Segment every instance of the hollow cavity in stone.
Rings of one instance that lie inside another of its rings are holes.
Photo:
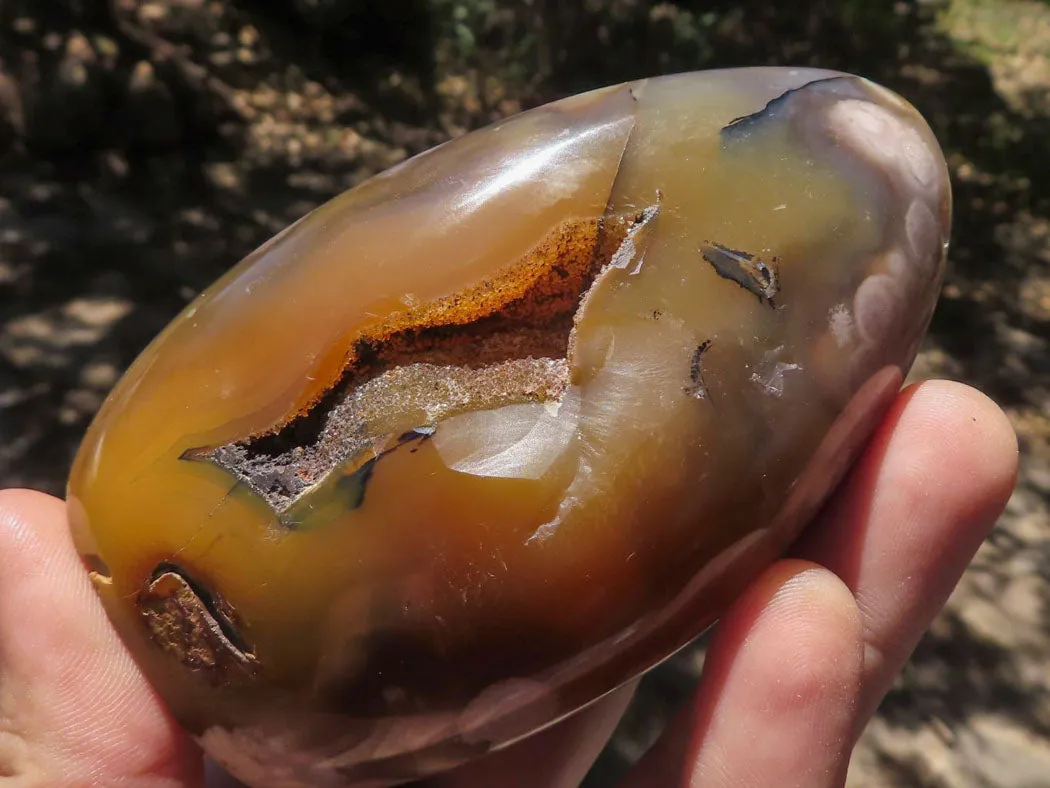
[[[181,458],[217,464],[267,502],[284,525],[295,526],[295,504],[338,469],[343,502],[351,510],[364,503],[365,487],[378,460],[406,443],[430,437],[440,421],[462,413],[524,403],[559,401],[569,382],[575,325],[586,310],[587,297],[610,270],[639,271],[659,213],[658,204],[631,213],[568,220],[552,230],[520,260],[472,288],[429,303],[415,305],[364,328],[353,340],[339,378],[319,400],[271,432],[224,445],[190,449]]]

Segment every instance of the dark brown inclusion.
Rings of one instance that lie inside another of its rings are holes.
[[[686,391],[689,395],[699,399],[706,399],[708,394],[706,386],[703,379],[702,358],[711,345],[711,340],[705,340],[696,349],[692,355],[690,363],[690,386],[686,387]]]
[[[202,674],[213,684],[225,683],[238,677],[248,677],[254,674],[258,664],[254,652],[241,636],[239,615],[221,596],[210,592],[187,575],[183,568],[164,562],[155,569],[144,589],[138,593],[138,609],[155,643],[192,671]]]
[[[734,282],[755,295],[760,302],[775,308],[774,299],[780,288],[777,261],[774,257],[768,264],[756,255],[712,242],[706,242],[700,250],[703,257],[721,277]]]

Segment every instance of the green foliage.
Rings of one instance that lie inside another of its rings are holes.
[[[490,27],[500,7],[494,0],[431,0],[431,8],[438,35],[452,45],[454,56],[463,61],[469,61],[477,53],[478,33]]]

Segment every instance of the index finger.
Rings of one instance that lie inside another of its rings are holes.
[[[1014,488],[1018,465],[1017,436],[1002,410],[986,396],[964,384],[930,380],[905,390],[891,409],[860,460],[818,519],[806,532],[792,552],[833,570],[854,593],[861,613],[865,648],[863,690],[858,711],[858,734],[872,714],[921,637],[943,605],[1006,504]]]

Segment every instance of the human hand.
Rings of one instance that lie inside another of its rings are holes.
[[[1013,488],[1018,461],[1016,438],[1003,413],[988,398],[960,384],[932,381],[904,391],[841,487],[786,558],[768,569],[722,618],[708,653],[699,688],[662,737],[629,775],[623,788],[659,788],[679,785],[821,787],[842,785],[854,743],[1002,510]],[[206,778],[201,753],[170,717],[111,628],[69,538],[63,502],[38,492],[0,491],[0,774],[14,785],[201,786]],[[631,698],[632,684],[550,730],[427,783],[436,788],[571,786],[579,783]],[[235,784],[215,770],[208,770],[208,785]]]

